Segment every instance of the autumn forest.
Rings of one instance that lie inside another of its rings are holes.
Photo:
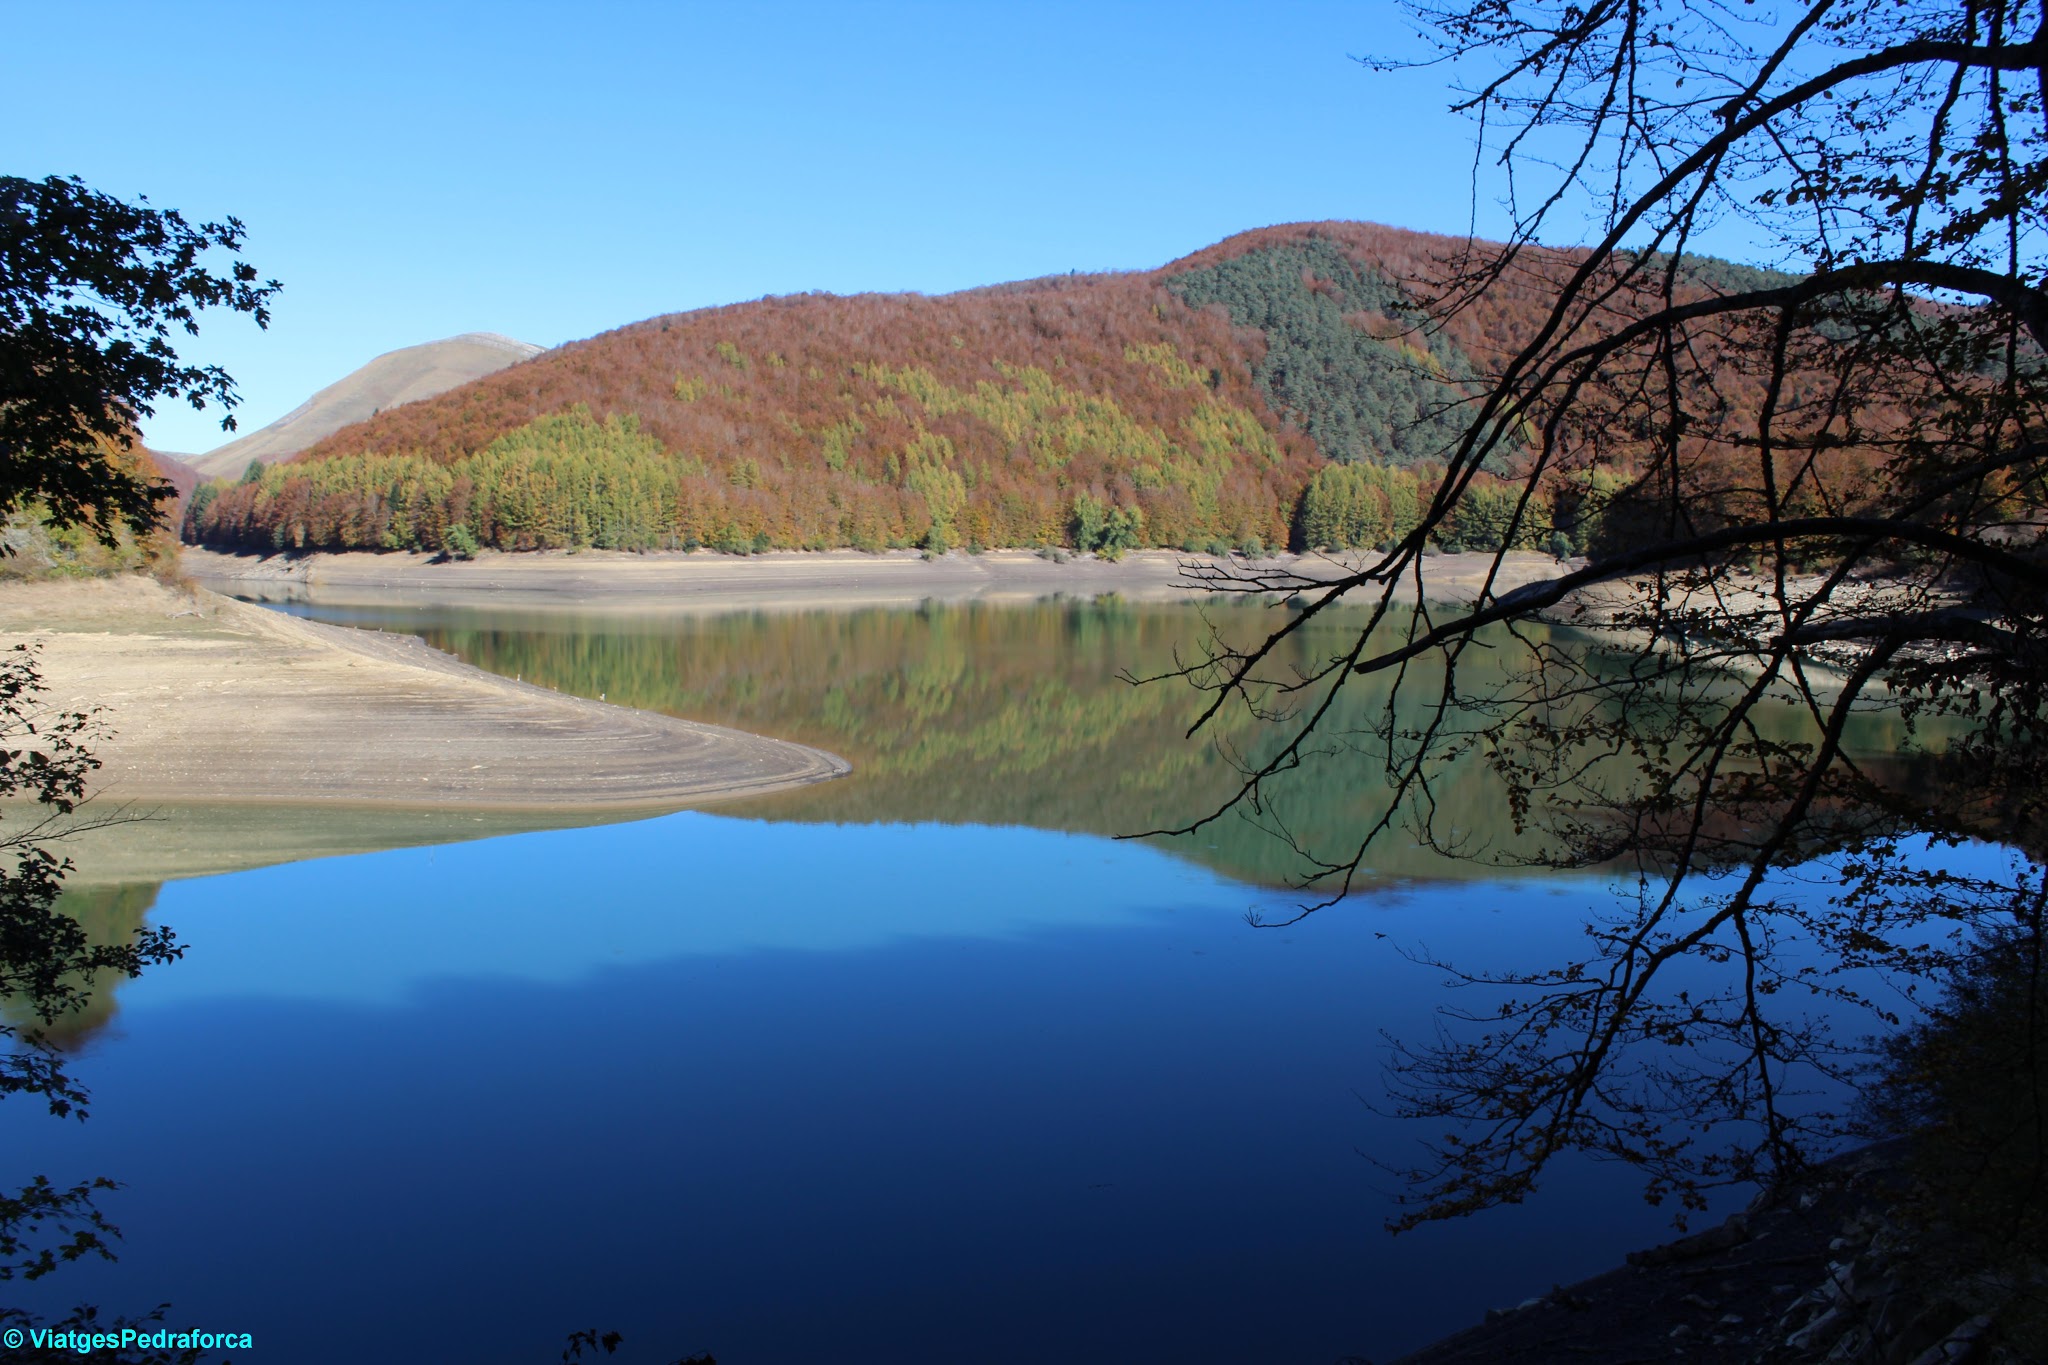
[[[295,460],[201,487],[186,500],[183,535],[194,543],[259,552],[396,548],[464,556],[491,549],[768,549],[1068,547],[1111,555],[1146,546],[1215,553],[1386,546],[1412,531],[1466,419],[1462,398],[1537,325],[1550,294],[1540,269],[1500,282],[1448,320],[1430,320],[1406,282],[1430,277],[1459,243],[1383,227],[1332,222],[1250,231],[1152,272],[1060,276],[945,295],[797,295],[655,318],[597,336],[337,432]],[[1512,532],[1516,545],[1564,554],[1583,551],[1599,531],[1598,501],[1623,475],[1596,471],[1573,487],[1541,489]],[[1499,545],[1521,493],[1509,463],[1480,478],[1435,534],[1444,549]]]

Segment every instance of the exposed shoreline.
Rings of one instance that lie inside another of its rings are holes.
[[[642,554],[610,551],[486,553],[468,561],[443,560],[414,552],[235,555],[188,547],[182,555],[185,573],[215,590],[258,601],[313,600],[334,606],[385,605],[406,600],[444,605],[685,612],[910,606],[929,601],[1025,602],[1058,595],[1093,596],[1112,593],[1137,601],[1196,600],[1203,590],[1183,569],[1229,569],[1233,561],[1160,550],[1132,552],[1115,561],[1076,555],[1059,562],[1024,549],[924,558],[919,552],[789,551],[742,556],[703,551]],[[1475,596],[1493,557],[1477,553],[1425,556],[1423,577],[1430,597],[1457,601]],[[1501,592],[1557,573],[1559,562],[1544,554],[1518,553],[1508,556],[1497,586]],[[1348,566],[1319,554],[1256,560],[1256,568],[1333,578]]]
[[[352,630],[292,618],[199,589],[178,589],[135,577],[0,585],[0,635],[39,646],[47,707],[65,711],[99,708],[113,734],[90,745],[102,765],[92,786],[100,803],[219,803],[542,812],[671,810],[828,779],[849,770],[843,759],[801,745],[560,694],[474,669],[412,637]]]

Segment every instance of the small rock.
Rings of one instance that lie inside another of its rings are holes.
[[[1943,1340],[1930,1347],[1913,1361],[1911,1365],[1946,1365],[1968,1359],[1974,1352],[1976,1340],[1990,1327],[1992,1319],[1989,1315],[1981,1314],[1967,1320],[1956,1328]]]
[[[1785,1346],[1794,1351],[1802,1351],[1819,1343],[1830,1331],[1843,1321],[1843,1314],[1840,1308],[1832,1308],[1787,1338]]]
[[[1562,1286],[1555,1286],[1547,1298],[1548,1302],[1556,1306],[1573,1312],[1586,1311],[1592,1307],[1592,1300],[1586,1296],[1574,1294]]]

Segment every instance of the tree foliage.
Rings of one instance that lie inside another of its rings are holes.
[[[141,537],[153,527],[169,486],[133,463],[108,463],[106,449],[132,446],[134,423],[165,399],[232,408],[237,400],[231,379],[219,366],[186,363],[172,345],[173,333],[197,334],[199,314],[215,307],[248,314],[265,326],[276,281],[260,283],[255,268],[239,258],[245,229],[235,218],[193,225],[177,213],[110,197],[66,176],[35,180],[0,175],[0,511],[12,512],[34,501],[55,530],[85,526],[111,548],[120,529]],[[210,264],[217,252],[233,256],[219,272]]]
[[[173,331],[196,334],[198,314],[215,307],[248,314],[263,326],[275,288],[238,257],[216,274],[211,259],[241,249],[243,226],[233,219],[193,226],[178,214],[106,196],[69,177],[34,180],[0,176],[0,513],[8,522],[3,553],[29,560],[29,572],[72,572],[122,566],[148,553],[159,526],[158,504],[174,490],[134,448],[134,423],[164,398],[233,407],[233,383],[219,367],[184,363],[172,346]],[[106,821],[77,815],[97,763],[87,746],[100,727],[93,713],[48,710],[33,649],[19,645],[0,659],[0,804],[22,824],[0,838],[0,1097],[39,1097],[54,1117],[84,1117],[86,1096],[52,1041],[53,1030],[84,1007],[100,977],[133,975],[180,952],[168,931],[147,927],[114,942],[99,942],[58,904],[67,862],[48,848],[53,838]],[[39,1175],[17,1193],[0,1195],[0,1279],[43,1277],[65,1262],[110,1254],[115,1231],[94,1203],[113,1183],[101,1177],[67,1187]],[[103,1324],[83,1307],[54,1327],[80,1331],[156,1323],[162,1316]],[[197,1352],[153,1349],[132,1354],[137,1360],[192,1360]],[[29,1314],[0,1308],[9,1330],[37,1325]],[[89,534],[105,552],[92,557],[81,539]]]
[[[716,457],[665,449],[635,413],[598,419],[582,403],[515,428],[476,453],[443,461],[410,453],[337,455],[269,467],[241,485],[212,484],[188,506],[187,535],[204,543],[252,549],[440,549],[446,528],[464,524],[480,544],[507,550],[587,547],[626,549],[1031,546],[1063,543],[1084,505],[1112,508],[1115,546],[1283,543],[1303,460],[1289,461],[1257,417],[1201,389],[1187,398],[1169,429],[1137,419],[1113,396],[1076,390],[1058,370],[998,362],[972,387],[951,385],[926,366],[858,365],[847,378],[872,397],[857,404],[850,393],[836,419],[811,432],[795,417],[773,420],[773,429],[806,442],[805,463],[765,451]],[[1142,388],[1150,372],[1188,369],[1168,345],[1162,353],[1133,347],[1120,366]],[[1093,532],[1080,549],[1106,548]]]
[[[1247,232],[1147,275],[1065,277],[944,296],[799,296],[651,320],[570,347],[339,432],[281,470],[208,485],[188,503],[185,535],[226,549],[444,549],[439,530],[465,524],[480,546],[765,549],[1045,546],[1103,549],[1088,508],[1116,509],[1119,546],[1202,550],[1373,545],[1382,539],[1330,529],[1327,505],[1303,522],[1307,504],[1352,486],[1320,473],[1330,464],[1360,464],[1404,502],[1450,460],[1482,377],[1542,326],[1549,280],[1579,256],[1530,246],[1535,267],[1499,278],[1440,323],[1424,326],[1427,270],[1454,242],[1365,224],[1317,223]],[[1591,501],[1608,476],[1552,469],[1538,497],[1559,510],[1557,524],[1517,532],[1533,548],[1578,553],[1603,526]],[[499,518],[481,460],[568,439],[576,477],[525,479]],[[1673,286],[1688,301],[1734,283],[1792,279],[1711,259],[1685,259]],[[1526,428],[1487,453],[1477,483],[1515,476],[1536,433]],[[636,502],[632,514],[593,521],[593,478]],[[1455,511],[1428,534],[1443,549],[1466,545]],[[1755,414],[1764,396],[1751,384],[1726,395],[1737,411]],[[1420,520],[1420,499],[1394,516],[1405,532]]]
[[[164,573],[175,561],[179,547],[172,529],[159,526],[140,534],[124,523],[115,524],[109,537],[86,525],[55,526],[43,502],[33,498],[0,521],[0,580],[96,577],[145,569]],[[114,441],[96,441],[99,456],[114,474],[148,483],[153,477],[148,452],[138,447],[123,449]]]
[[[1276,243],[1168,276],[1166,287],[1190,306],[1220,305],[1235,326],[1255,329],[1265,343],[1252,365],[1253,376],[1270,405],[1302,427],[1326,458],[1338,462],[1371,461],[1403,467],[1439,457],[1454,443],[1461,426],[1457,405],[1467,394],[1461,382],[1470,376],[1470,361],[1445,334],[1405,326],[1412,301],[1400,285],[1371,263],[1355,259],[1330,237],[1316,235]]]

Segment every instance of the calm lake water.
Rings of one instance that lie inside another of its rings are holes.
[[[327,611],[327,618],[413,631],[479,665],[570,690],[800,739],[851,757],[853,778],[714,812],[305,862],[86,897],[111,926],[151,913],[190,945],[186,958],[122,986],[79,1050],[95,1111],[83,1127],[0,1105],[0,1129],[14,1171],[123,1180],[104,1206],[126,1233],[119,1264],[75,1266],[16,1297],[44,1309],[83,1300],[131,1310],[169,1300],[173,1323],[254,1333],[259,1361],[551,1362],[573,1328],[619,1329],[627,1365],[709,1350],[725,1365],[820,1361],[1380,1361],[1668,1235],[1670,1213],[1642,1206],[1627,1171],[1569,1166],[1530,1205],[1391,1238],[1390,1175],[1429,1133],[1378,1115],[1385,1032],[1421,1036],[1441,983],[1404,953],[1422,947],[1478,969],[1559,959],[1612,894],[1598,879],[1506,880],[1396,845],[1378,887],[1283,931],[1248,927],[1246,913],[1289,910],[1281,850],[1238,821],[1173,841],[1116,842],[1102,836],[1187,819],[1228,788],[1228,759],[1185,739],[1187,691],[1115,682],[1201,644],[1193,609],[1056,602],[1035,607],[657,618]],[[1301,786],[1284,813],[1318,838],[1371,810],[1370,790],[1337,773]],[[1477,781],[1446,794],[1454,817],[1481,831],[1496,804]]]

